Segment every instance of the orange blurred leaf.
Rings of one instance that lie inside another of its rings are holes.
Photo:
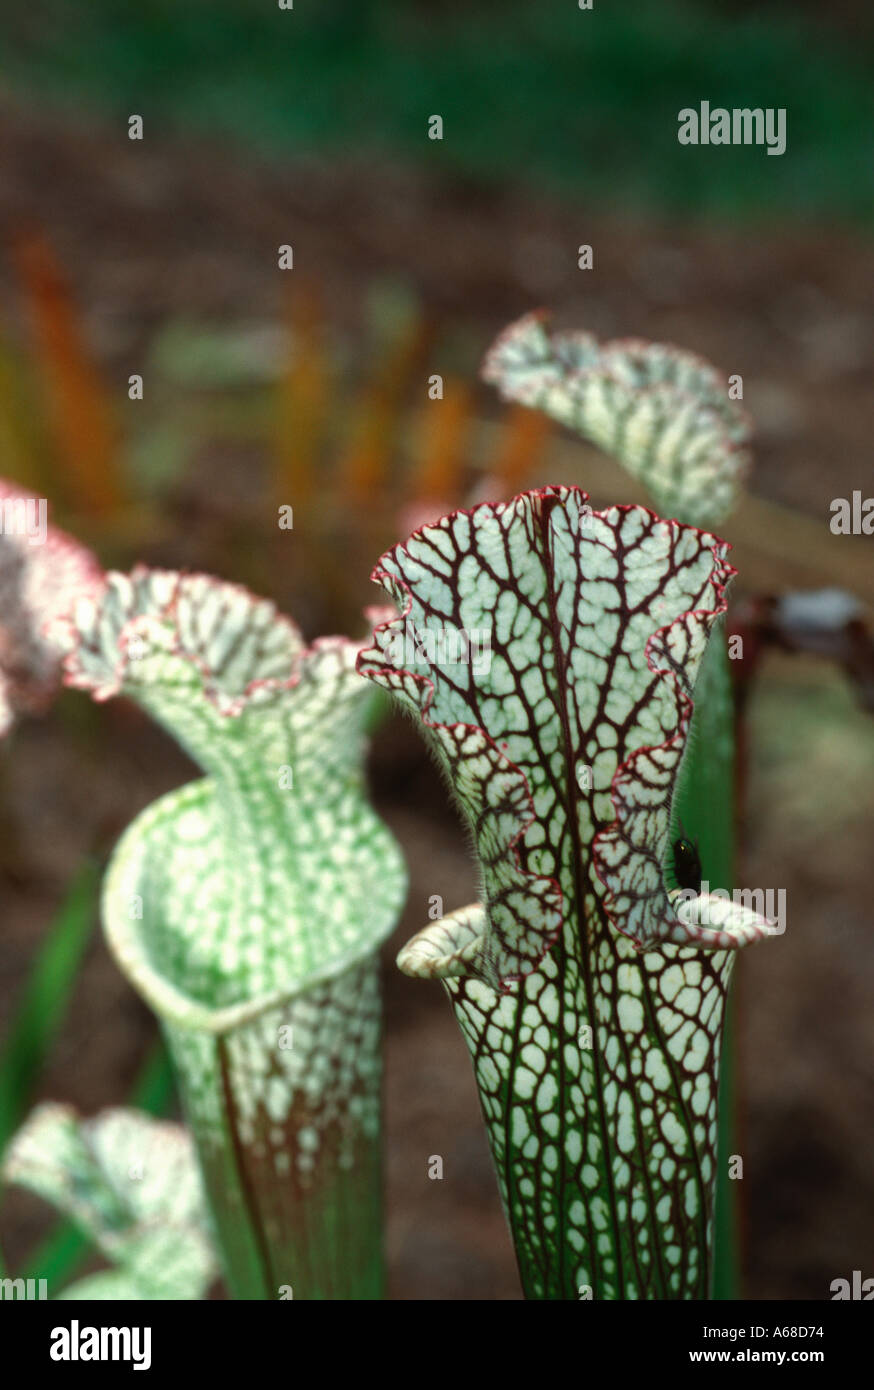
[[[84,343],[72,294],[51,248],[42,233],[32,232],[18,237],[14,244],[14,260],[34,331],[37,366],[43,382],[55,455],[65,471],[53,482],[75,508],[104,514],[117,508],[124,499],[124,489],[116,465],[117,436],[105,390]]]
[[[501,494],[513,495],[529,481],[533,472],[544,455],[546,443],[551,432],[550,419],[542,412],[522,406],[513,406],[508,412],[496,456],[487,471],[497,484]]]
[[[355,504],[369,500],[385,485],[392,451],[400,422],[404,394],[415,372],[420,366],[431,335],[431,327],[418,315],[404,326],[391,350],[379,366],[373,380],[364,391],[355,412],[350,442],[339,466],[339,491],[342,497]]]
[[[326,349],[323,309],[319,293],[312,285],[305,285],[290,302],[288,313],[290,332],[290,354],[278,385],[275,448],[275,499],[278,505],[299,505],[311,497],[314,490],[320,451],[324,447],[331,389],[331,367]]]
[[[419,421],[419,445],[410,480],[412,494],[419,500],[439,499],[450,504],[459,499],[463,460],[472,417],[473,395],[469,386],[460,380],[445,378],[442,399],[430,400],[423,406]]]

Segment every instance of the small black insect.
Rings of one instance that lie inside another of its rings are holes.
[[[697,894],[701,894],[702,882],[702,871],[697,846],[683,835],[675,841],[672,848],[674,873],[678,888],[692,891]]]

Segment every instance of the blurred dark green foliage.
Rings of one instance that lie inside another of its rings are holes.
[[[586,12],[573,0],[435,2],[431,0],[297,0],[292,11],[280,11],[275,0],[97,0],[71,7],[67,0],[48,0],[37,8],[15,7],[5,19],[3,72],[9,86],[34,100],[111,114],[123,123],[131,112],[144,115],[150,135],[178,130],[229,137],[271,156],[389,154],[472,178],[608,202],[611,208],[712,218],[816,218],[870,223],[874,217],[874,186],[870,160],[874,110],[871,13],[842,0],[828,6],[764,0],[718,4],[713,0],[646,0],[618,5],[599,0]],[[677,145],[677,112],[707,97],[712,105],[786,107],[789,145],[784,156],[768,157],[763,147],[688,148]],[[427,117],[438,112],[445,122],[443,143],[426,139]]]

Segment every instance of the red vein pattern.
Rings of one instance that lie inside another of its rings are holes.
[[[344,637],[323,637],[307,647],[294,623],[247,590],[211,577],[138,567],[129,575],[110,572],[98,601],[82,600],[58,630],[68,683],[103,701],[119,693],[132,697],[173,735],[208,775],[162,797],[138,816],[115,848],[103,887],[103,917],[107,941],[118,964],[161,1020],[180,1079],[184,1108],[196,1142],[229,1286],[235,1298],[274,1298],[289,1285],[296,1299],[373,1298],[381,1295],[379,1117],[381,1064],[378,948],[396,922],[407,886],[400,850],[365,798],[363,723],[375,693],[354,670],[360,645]]]
[[[413,975],[444,980],[469,1047],[526,1293],[534,1298],[705,1298],[715,1157],[718,1060],[724,1000],[734,949],[767,934],[768,924],[743,908],[724,914],[716,931],[685,920],[671,905],[664,879],[672,795],[685,746],[697,670],[732,575],[723,541],[635,506],[593,512],[579,489],[552,487],[445,517],[384,555],[372,577],[389,589],[402,614],[377,628],[358,668],[418,714],[472,828],[482,873],[483,900],[425,928],[399,955],[400,968]],[[467,633],[468,661],[445,661],[439,635]]]

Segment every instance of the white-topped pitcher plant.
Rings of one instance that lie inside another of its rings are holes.
[[[531,1298],[665,1299],[710,1296],[720,1051],[727,986],[737,950],[770,934],[775,924],[725,894],[704,892],[698,847],[678,833],[694,712],[698,769],[711,758],[730,803],[731,710],[719,622],[733,570],[719,537],[635,505],[595,510],[577,487],[545,487],[500,504],[486,503],[426,526],[382,557],[373,576],[394,598],[400,615],[379,626],[358,668],[416,716],[470,827],[481,875],[481,899],[424,928],[402,951],[397,962],[409,976],[443,980],[468,1045],[525,1293]],[[723,407],[714,370],[688,354],[636,342],[599,347],[587,334],[548,338],[539,316],[530,316],[500,338],[484,373],[511,398],[544,409],[614,452],[665,501],[701,521],[730,507],[746,465],[741,416]],[[478,660],[444,660],[447,630],[458,635],[452,653],[479,648]]]
[[[102,700],[126,694],[168,729],[207,775],[161,798],[133,821],[112,855],[102,896],[106,938],[120,967],[160,1019],[175,1062],[187,1118],[196,1142],[229,1290],[239,1298],[380,1298],[382,1291],[380,1160],[380,1012],[377,948],[395,925],[405,894],[405,872],[397,846],[366,800],[363,778],[364,725],[373,692],[354,670],[359,645],[345,638],[323,638],[307,648],[293,623],[247,591],[209,577],[138,568],[129,575],[109,573],[100,597],[81,601],[63,631],[66,681]]]

